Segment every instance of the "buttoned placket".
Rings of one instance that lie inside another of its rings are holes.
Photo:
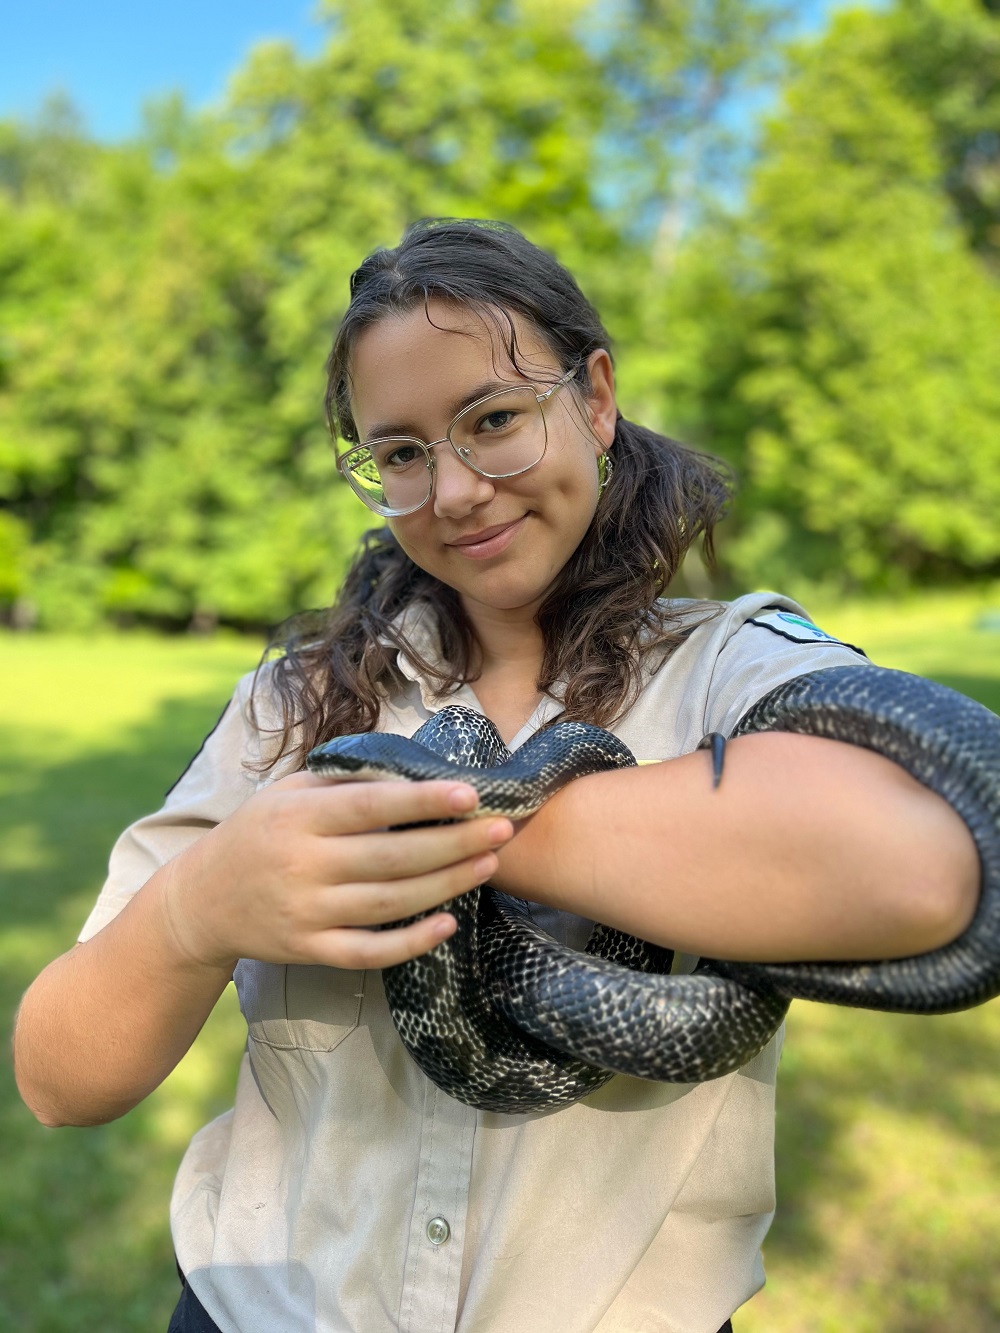
[[[398,1322],[400,1333],[451,1333],[457,1325],[466,1221],[475,1138],[480,1113],[454,1100],[425,1078],[419,1159],[407,1246]],[[423,711],[428,717],[456,703],[482,714],[483,710],[472,688],[466,683],[447,695],[438,695],[402,650],[396,662],[404,677],[418,686]],[[513,739],[510,748],[516,748],[562,708],[558,700],[544,698]],[[411,622],[407,627],[413,647],[432,664],[438,657],[424,624]]]
[[[403,1271],[404,1275],[398,1322],[400,1333],[452,1333],[457,1322],[472,1160],[478,1113],[453,1099],[425,1079],[419,1159],[412,1212]]]

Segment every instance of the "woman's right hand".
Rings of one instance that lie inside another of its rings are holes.
[[[510,821],[500,818],[469,818],[479,799],[472,786],[453,782],[339,782],[304,772],[280,780],[262,790],[165,867],[155,876],[165,927],[184,960],[211,968],[231,968],[240,957],[283,963],[323,964],[350,969],[386,967],[423,954],[455,931],[455,918],[432,909],[487,880],[498,867],[494,852],[514,835]],[[376,928],[426,911],[432,914],[409,925],[386,930]],[[458,822],[413,828],[393,827],[441,820]]]
[[[478,801],[473,788],[455,782],[342,784],[302,772],[267,786],[158,871],[104,928],[48,965],[28,990],[20,1007],[15,1034],[15,1070],[22,1097],[40,1120],[49,1125],[102,1123],[128,1111],[162,1081],[189,1047],[243,956],[270,962],[323,964],[352,969],[389,966],[422,954],[455,930],[455,918],[434,908],[492,876],[498,863],[493,851],[513,835],[508,820],[470,817]],[[431,915],[409,926],[382,931],[374,928],[424,911]],[[458,818],[456,823],[416,828],[392,826]]]

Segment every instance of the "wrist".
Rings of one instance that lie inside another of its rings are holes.
[[[150,906],[159,919],[161,937],[171,955],[171,964],[191,973],[231,978],[239,956],[215,943],[206,929],[203,915],[191,908],[194,903],[205,903],[206,894],[192,890],[197,883],[197,844],[163,866],[145,886],[143,893],[149,895]]]
[[[514,836],[507,844],[495,850],[500,865],[490,881],[497,889],[514,897],[523,898],[565,911],[575,912],[574,903],[564,900],[564,892],[570,882],[564,873],[566,861],[564,836],[573,803],[574,789],[592,779],[582,778],[557,793],[533,815],[514,823]]]

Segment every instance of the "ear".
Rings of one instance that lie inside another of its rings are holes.
[[[593,432],[596,436],[595,452],[599,455],[610,447],[614,438],[617,419],[617,407],[615,394],[613,365],[608,351],[604,349],[597,349],[586,359],[591,388],[590,394],[584,400]]]

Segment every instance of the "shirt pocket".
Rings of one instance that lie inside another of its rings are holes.
[[[233,977],[251,1039],[278,1049],[322,1051],[332,1051],[358,1026],[364,993],[365,972],[317,965],[289,965],[240,959]]]

